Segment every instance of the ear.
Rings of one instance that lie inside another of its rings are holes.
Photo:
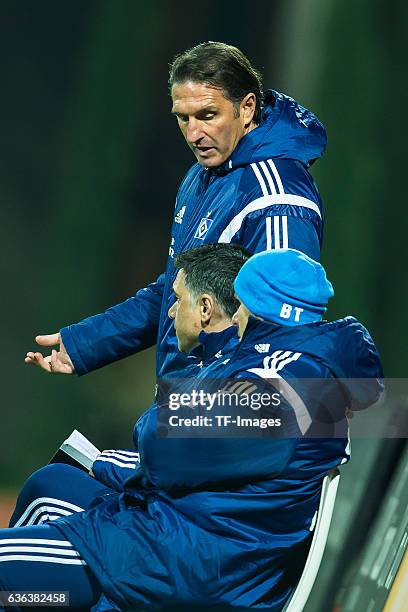
[[[256,106],[256,97],[254,93],[248,93],[241,102],[240,107],[241,112],[244,123],[244,128],[248,128],[252,122],[254,117]]]
[[[201,321],[203,326],[208,325],[214,313],[214,300],[211,295],[207,294],[203,294],[201,297],[200,310]]]

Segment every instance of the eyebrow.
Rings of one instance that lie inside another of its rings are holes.
[[[212,105],[210,105],[195,112],[190,114],[195,116],[209,112],[217,112],[217,108],[216,108]],[[179,112],[172,109],[170,113],[178,117],[179,116],[186,116],[186,113]]]

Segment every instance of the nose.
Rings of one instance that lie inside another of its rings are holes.
[[[169,318],[174,319],[175,319],[176,314],[176,310],[177,302],[176,302],[169,308],[168,313]]]
[[[195,143],[202,138],[204,134],[203,134],[200,121],[193,117],[190,117],[187,126],[186,134],[186,138],[189,143]]]
[[[231,319],[232,324],[234,325],[238,325],[238,309],[233,315]]]

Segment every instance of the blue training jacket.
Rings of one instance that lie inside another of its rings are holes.
[[[172,287],[176,274],[173,261],[174,255],[205,243],[228,242],[239,243],[253,253],[268,249],[295,248],[315,259],[320,259],[324,219],[321,200],[316,186],[307,169],[313,161],[323,154],[326,144],[325,129],[316,117],[290,97],[270,90],[266,93],[262,123],[242,138],[228,160],[220,167],[207,170],[196,163],[186,175],[178,192],[166,271],[157,280],[122,303],[61,330],[62,339],[79,376],[151,346],[157,342],[157,374],[160,378],[189,365],[185,355],[178,352],[174,327],[166,314],[174,299]]]
[[[345,408],[364,409],[377,400],[382,389],[382,369],[378,353],[368,331],[352,317],[330,323],[320,322],[290,328],[274,326],[251,317],[242,340],[229,354],[213,359],[231,338],[231,328],[218,334],[203,334],[204,364],[195,383],[196,387],[219,378],[265,390],[270,378],[289,381],[306,409],[300,416],[295,403],[284,402],[272,415],[288,422],[295,435],[275,436],[272,427],[261,437],[217,435],[206,439],[195,436],[174,438],[156,436],[160,408],[156,403],[137,421],[134,434],[135,445],[140,454],[140,464],[123,486],[123,493],[113,493],[98,500],[88,511],[61,518],[53,523],[81,554],[101,584],[104,594],[121,609],[166,610],[230,609],[280,611],[300,576],[310,542],[313,518],[318,506],[322,480],[327,471],[350,458]],[[320,438],[303,436],[302,419],[306,412],[313,418],[335,414],[334,423],[342,426],[343,435]],[[329,394],[319,393],[326,381],[332,381]],[[255,416],[272,417],[269,407]],[[301,386],[302,379],[308,379],[312,384]]]

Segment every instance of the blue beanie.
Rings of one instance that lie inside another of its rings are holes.
[[[327,302],[334,294],[333,288],[327,277],[322,265],[299,251],[292,249],[283,249],[279,250],[264,251],[253,256],[243,265],[234,282],[234,288],[237,296],[247,309],[254,315],[268,321],[283,325],[291,326],[309,323],[321,320],[326,308]]]

